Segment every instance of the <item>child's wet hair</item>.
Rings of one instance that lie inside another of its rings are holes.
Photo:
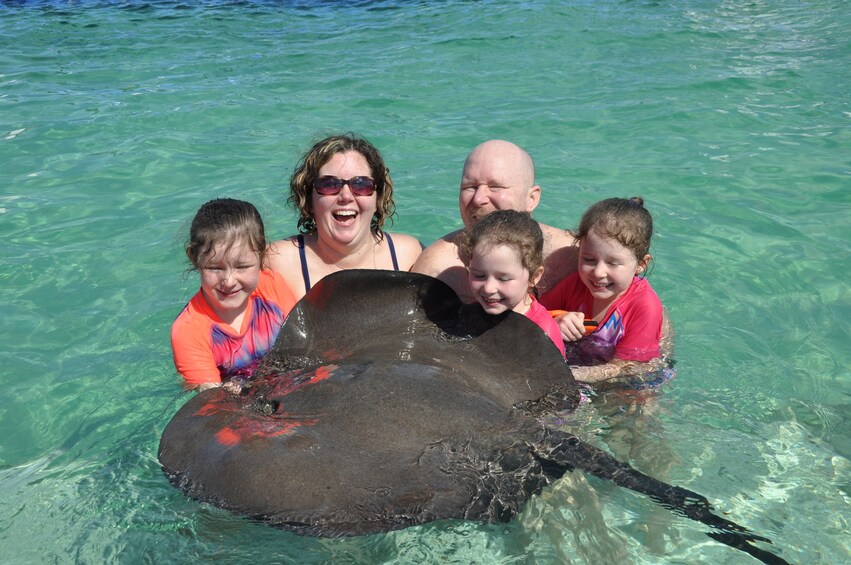
[[[611,198],[599,201],[591,206],[583,215],[577,231],[571,232],[574,237],[580,241],[592,231],[601,236],[615,239],[622,245],[633,252],[640,264],[649,252],[653,229],[653,220],[649,212],[644,206],[643,198],[635,196],[631,198]]]
[[[245,201],[227,198],[219,198],[207,202],[200,207],[191,224],[189,240],[186,246],[186,253],[194,269],[201,269],[200,260],[212,253],[217,245],[223,245],[227,248],[239,243],[245,243],[259,256],[261,267],[264,263],[266,247],[265,231],[262,219],[254,205]]]
[[[543,234],[539,224],[533,219],[529,213],[512,210],[501,210],[492,212],[462,232],[458,237],[459,254],[465,265],[469,266],[474,251],[480,244],[489,247],[500,245],[506,245],[517,250],[523,266],[529,273],[531,278],[543,264]]]

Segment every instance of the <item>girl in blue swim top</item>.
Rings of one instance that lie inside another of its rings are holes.
[[[510,310],[523,315],[535,322],[550,338],[561,354],[564,355],[564,343],[557,325],[548,312],[535,298],[535,287],[543,275],[543,236],[540,226],[528,213],[511,210],[491,212],[465,231],[459,239],[459,252],[468,270],[469,286],[472,293],[486,313],[495,315]]]

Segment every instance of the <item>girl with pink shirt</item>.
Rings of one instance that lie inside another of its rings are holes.
[[[591,206],[582,217],[578,231],[573,234],[579,242],[579,258],[578,271],[566,277],[541,297],[541,303],[549,310],[564,311],[555,317],[562,337],[567,344],[567,357],[577,380],[592,383],[657,371],[665,364],[660,358],[659,344],[662,332],[663,308],[660,300],[644,277],[651,259],[649,251],[653,228],[652,218],[640,197],[605,199]],[[585,320],[597,321],[596,329],[588,331]]]
[[[565,351],[559,328],[548,312],[537,300],[535,287],[543,275],[543,236],[540,226],[528,213],[511,210],[493,211],[478,221],[459,237],[459,253],[467,268],[470,290],[486,313],[496,315],[511,310],[532,320],[548,335],[563,356]]]

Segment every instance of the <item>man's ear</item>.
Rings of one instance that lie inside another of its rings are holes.
[[[527,194],[527,207],[526,212],[531,213],[538,205],[540,201],[541,189],[539,185],[533,185],[529,190]]]

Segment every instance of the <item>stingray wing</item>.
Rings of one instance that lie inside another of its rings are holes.
[[[540,424],[512,407],[556,394],[565,408],[574,406],[578,395],[570,371],[548,337],[531,321],[512,312],[498,318],[485,315],[478,306],[464,306],[446,284],[422,275],[381,271],[344,271],[321,280],[290,313],[270,354],[261,365],[247,395],[233,396],[220,389],[203,392],[184,406],[167,426],[161,441],[160,460],[171,479],[190,495],[302,533],[330,535],[371,533],[444,518],[465,518],[493,521],[510,519],[529,496],[548,482],[530,446],[540,438]]]

